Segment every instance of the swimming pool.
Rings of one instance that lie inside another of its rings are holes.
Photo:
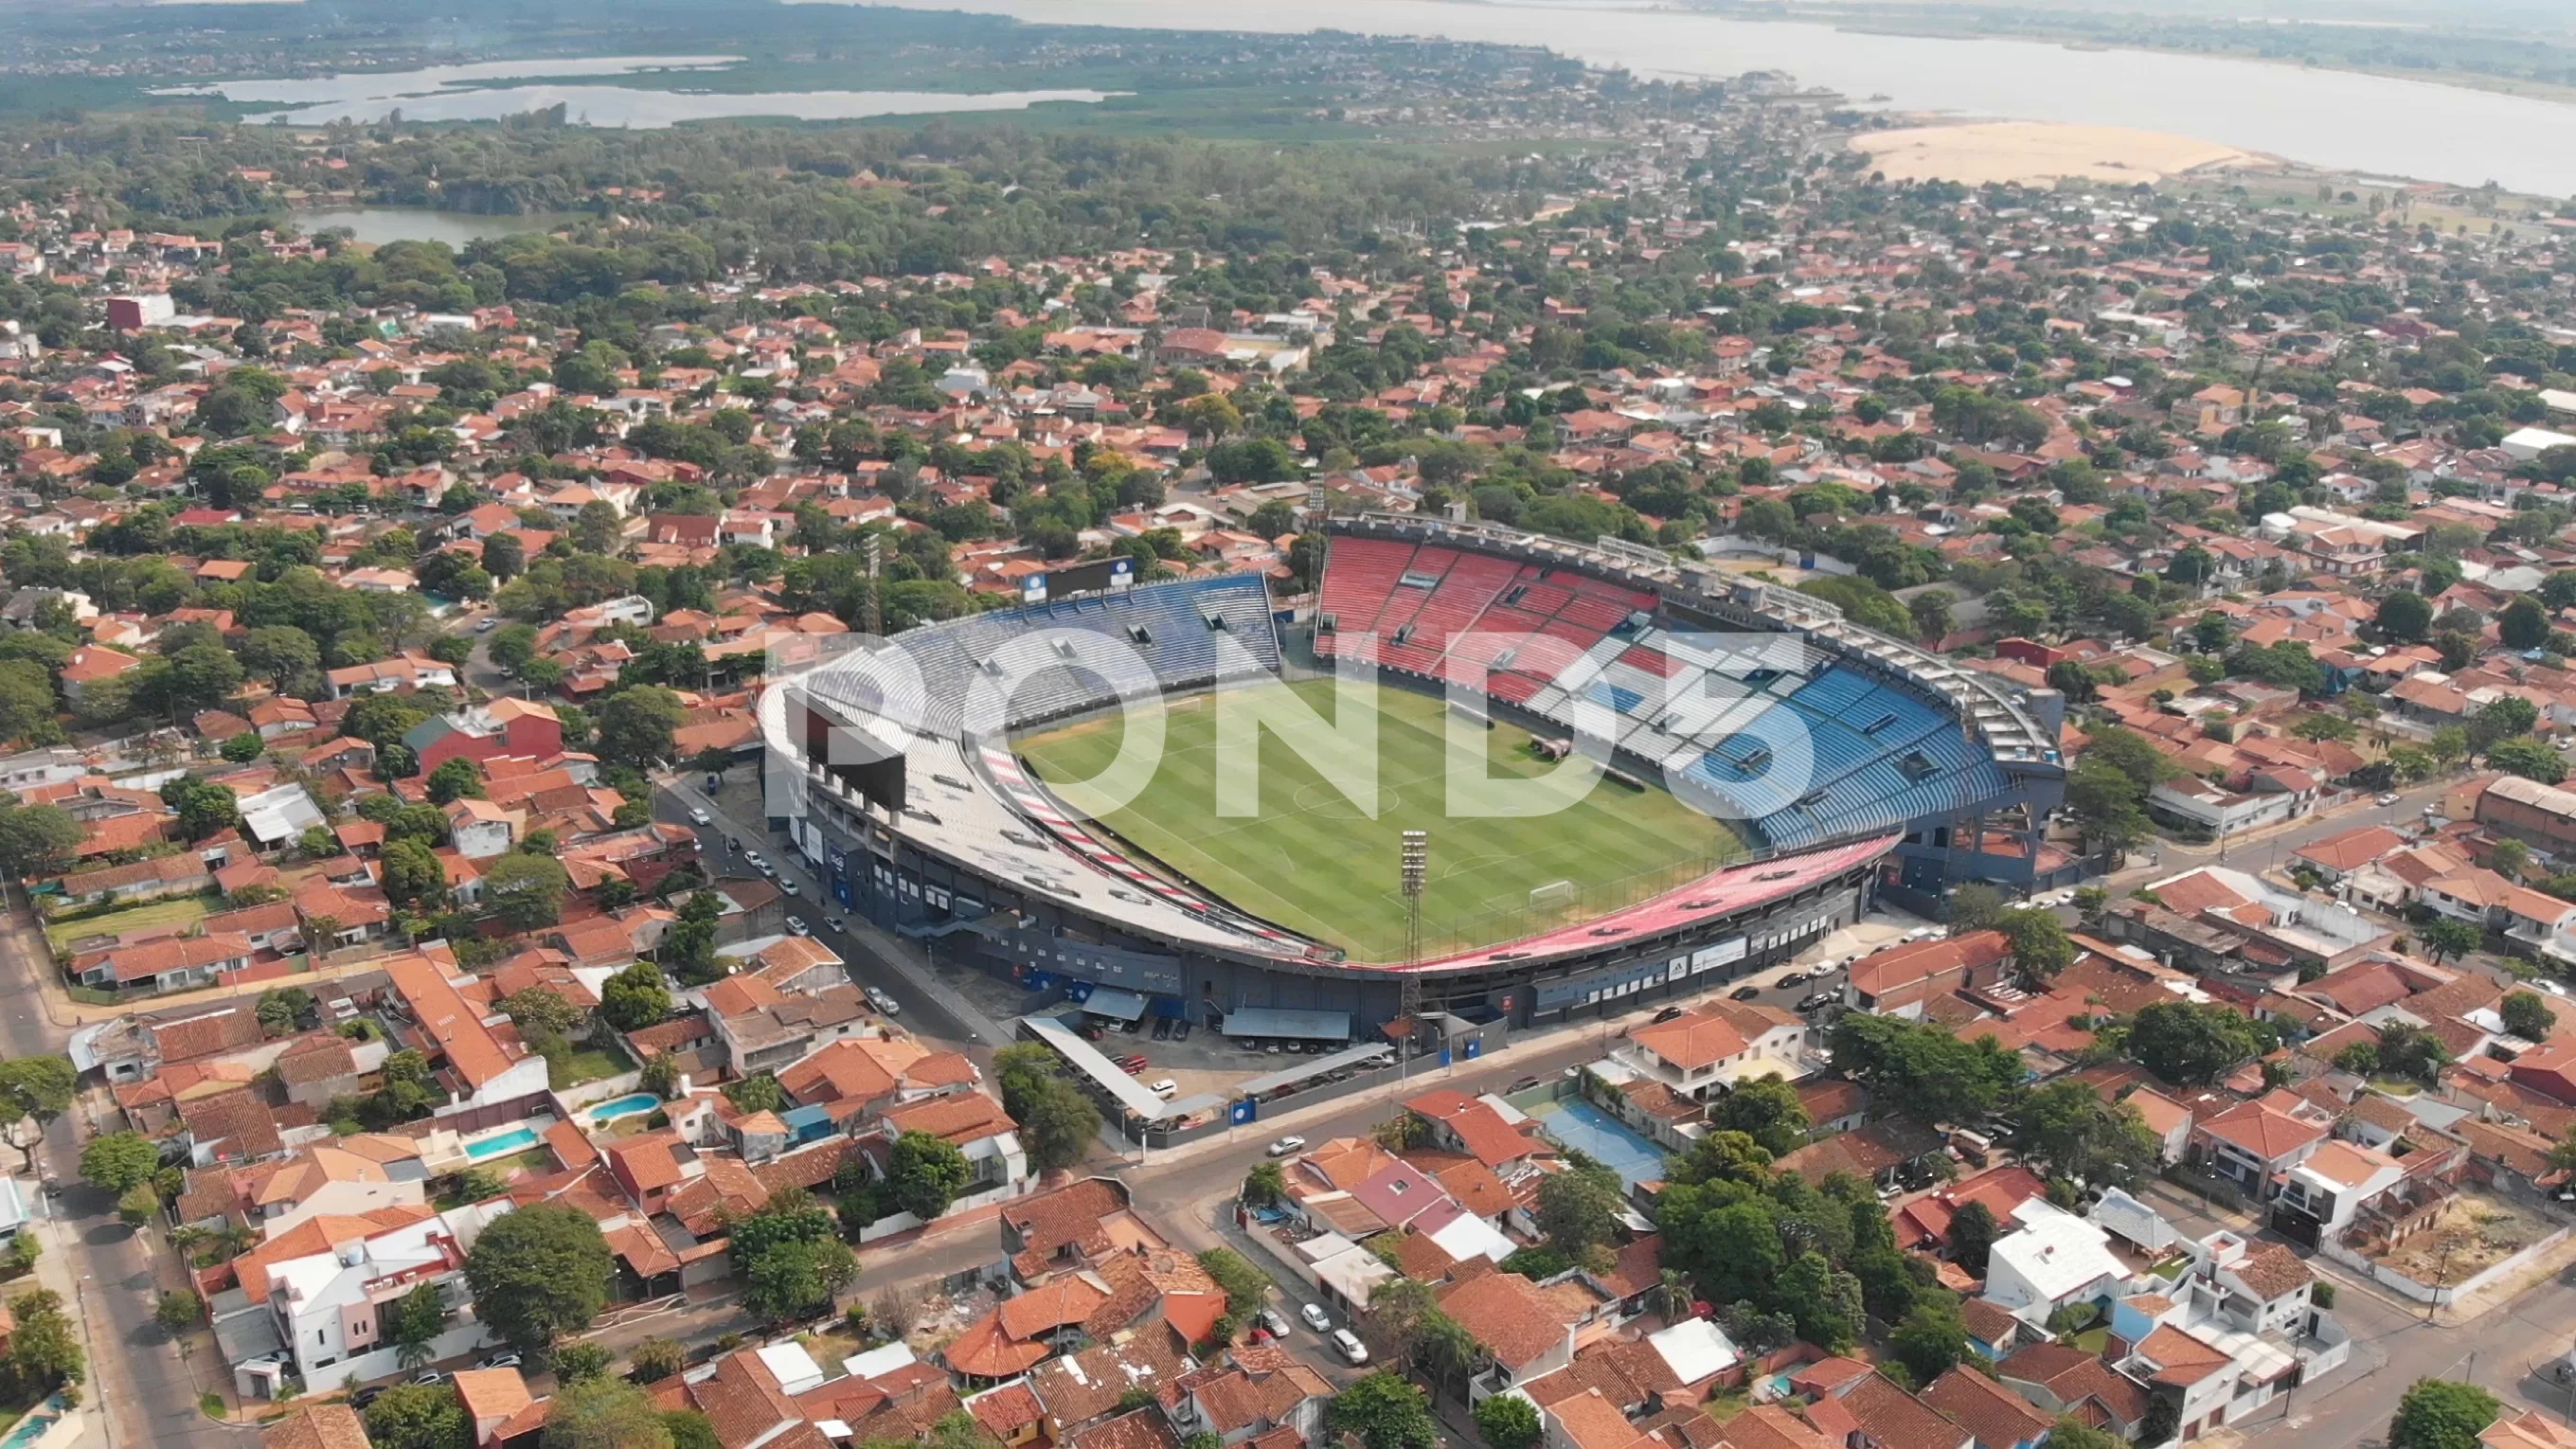
[[[617,1118],[650,1112],[661,1105],[659,1097],[649,1092],[638,1092],[596,1104],[584,1111],[584,1117],[594,1128]]]
[[[524,1126],[508,1132],[469,1143],[465,1148],[465,1154],[471,1160],[479,1162],[488,1158],[516,1153],[535,1145],[540,1138],[533,1128]]]
[[[35,1442],[62,1417],[64,1412],[60,1397],[56,1394],[27,1412],[0,1442],[0,1449],[20,1449]]]
[[[1660,1180],[1664,1173],[1665,1154],[1656,1146],[1581,1097],[1568,1097],[1530,1109],[1546,1134],[1565,1147],[1585,1153],[1618,1173],[1624,1184],[1632,1188],[1642,1181]]]

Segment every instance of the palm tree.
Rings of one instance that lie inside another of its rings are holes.
[[[1407,1356],[1414,1368],[1427,1374],[1435,1387],[1435,1396],[1444,1395],[1464,1399],[1464,1382],[1483,1370],[1489,1361],[1484,1349],[1472,1335],[1448,1315],[1435,1309],[1424,1316],[1407,1343]],[[1453,1380],[1461,1387],[1452,1393]]]
[[[424,1341],[407,1341],[399,1344],[397,1350],[398,1367],[404,1370],[415,1370],[431,1361],[433,1356],[430,1342]]]
[[[1644,1300],[1645,1309],[1670,1321],[1677,1321],[1689,1312],[1695,1296],[1687,1275],[1677,1269],[1663,1268],[1657,1283],[1647,1291]]]

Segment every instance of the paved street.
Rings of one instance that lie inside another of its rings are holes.
[[[47,1245],[65,1252],[87,1331],[92,1371],[88,1397],[105,1408],[116,1445],[140,1446],[238,1446],[252,1439],[250,1432],[206,1420],[196,1404],[200,1390],[187,1362],[152,1317],[161,1284],[156,1278],[153,1240],[120,1223],[110,1196],[77,1181],[85,1102],[49,1125],[39,1173],[61,1180],[65,1190],[51,1205],[62,1229]],[[9,1001],[0,1010],[0,1047],[10,1056],[62,1053],[70,1033],[43,1015],[46,996],[37,989],[53,970],[42,936],[21,912],[11,910],[0,921],[0,975]]]

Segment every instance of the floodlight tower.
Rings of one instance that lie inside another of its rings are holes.
[[[1422,955],[1422,896],[1427,877],[1428,832],[1416,829],[1401,832],[1400,885],[1406,904],[1405,972],[1401,980],[1399,1013],[1406,1026],[1406,1037],[1399,1044],[1400,1081],[1409,1075],[1410,1048],[1421,1029],[1421,989],[1419,973],[1409,968],[1418,964]]]
[[[864,552],[866,573],[870,586],[866,597],[865,626],[870,637],[881,637],[883,632],[881,599],[882,579],[882,549],[883,535],[872,533],[864,539]]]

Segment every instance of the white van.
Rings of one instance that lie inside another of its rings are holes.
[[[1176,1080],[1166,1078],[1150,1084],[1149,1088],[1156,1096],[1167,1100],[1176,1095],[1179,1089]]]

